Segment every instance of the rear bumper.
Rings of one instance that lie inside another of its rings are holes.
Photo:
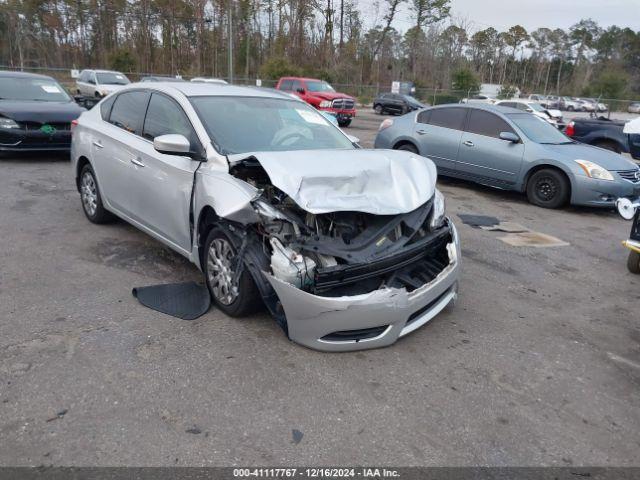
[[[324,297],[305,292],[268,274],[266,276],[276,292],[284,309],[287,321],[289,337],[295,342],[317,350],[334,352],[361,350],[387,346],[393,343],[399,338],[412,332],[430,321],[457,297],[458,283],[460,268],[460,247],[456,229],[450,221],[452,242],[447,245],[449,263],[433,280],[410,292],[402,288],[383,288],[363,295],[334,297]],[[354,336],[361,337],[354,340]]]

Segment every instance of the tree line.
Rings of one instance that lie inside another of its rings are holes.
[[[109,68],[131,72],[229,77],[231,64],[234,77],[274,79],[285,74],[298,74],[319,77],[340,84],[381,85],[382,90],[388,89],[392,80],[414,81],[416,86],[447,90],[472,91],[481,83],[498,83],[537,93],[598,96],[605,98],[638,98],[640,94],[640,32],[615,26],[603,28],[594,19],[582,19],[567,29],[539,28],[530,32],[518,24],[502,32],[494,28],[474,29],[471,21],[452,18],[450,0],[377,0],[357,3],[353,0],[0,0],[0,65],[11,68]]]

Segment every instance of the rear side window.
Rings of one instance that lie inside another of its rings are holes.
[[[100,105],[100,110],[101,116],[104,121],[108,121],[111,110],[114,102],[117,96],[113,96],[103,101]]]
[[[282,80],[282,81],[279,88],[282,90],[291,91],[292,89],[292,87],[293,81],[288,79],[289,80]]]
[[[467,110],[463,108],[439,108],[431,111],[431,115],[428,123],[435,126],[458,130],[462,130],[467,112]]]
[[[125,130],[131,133],[140,134],[142,120],[147,106],[148,92],[134,91],[132,92],[125,92],[118,95],[114,102],[111,112],[109,122],[116,126]]]
[[[423,110],[418,114],[417,118],[417,122],[420,123],[425,124],[429,124],[431,114],[432,110]]]
[[[192,150],[197,150],[196,145],[197,138],[194,130],[186,115],[180,106],[172,100],[165,96],[160,94],[154,93],[151,97],[144,122],[143,135],[144,138],[152,141],[156,137],[167,134],[180,134],[186,137],[190,142]]]
[[[508,132],[515,133],[508,123],[501,118],[494,114],[489,112],[477,109],[472,109],[466,129],[467,132],[491,137],[498,138],[501,132]]]

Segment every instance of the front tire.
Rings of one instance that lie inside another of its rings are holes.
[[[228,315],[234,317],[241,317],[257,311],[261,305],[261,298],[249,271],[242,264],[238,264],[237,250],[231,238],[220,228],[215,227],[209,232],[204,247],[204,255],[203,268],[208,289],[214,301],[219,309]],[[236,281],[234,281],[236,270],[239,266],[244,269]]]
[[[374,106],[374,110],[376,114],[381,115],[382,115],[384,111],[382,105],[377,104],[377,105]]]
[[[346,120],[339,120],[338,123],[340,127],[345,128],[349,126],[351,124],[352,120],[350,119]]]
[[[570,190],[570,185],[566,176],[560,171],[553,169],[543,169],[536,172],[529,178],[526,191],[529,202],[535,205],[543,208],[556,209],[561,207],[568,201]]]
[[[628,270],[632,273],[636,274],[640,274],[640,253],[634,251],[630,251],[628,258],[627,263]]]
[[[90,164],[86,164],[81,171],[79,184],[83,210],[89,221],[96,224],[102,224],[107,223],[113,220],[113,215],[104,208],[99,186],[94,172]]]

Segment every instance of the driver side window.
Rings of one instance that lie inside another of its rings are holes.
[[[152,141],[156,137],[167,134],[180,134],[184,136],[190,141],[192,151],[196,151],[200,150],[197,136],[190,122],[181,107],[172,100],[161,94],[153,93],[149,103],[143,129],[143,137],[148,140]]]

